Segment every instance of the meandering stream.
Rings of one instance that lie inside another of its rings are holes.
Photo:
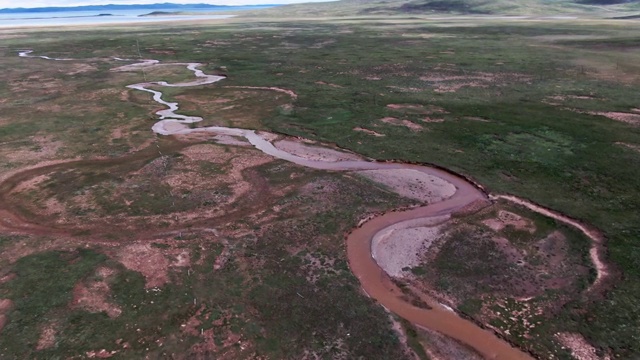
[[[347,250],[350,267],[356,277],[360,280],[363,290],[387,309],[417,325],[438,331],[470,346],[489,359],[530,359],[529,355],[512,346],[492,332],[462,318],[452,311],[424,294],[419,295],[432,309],[415,306],[405,300],[402,292],[372,257],[371,244],[373,238],[395,224],[410,220],[449,215],[474,202],[487,199],[486,195],[474,185],[462,178],[437,168],[409,164],[376,162],[360,160],[326,161],[312,160],[293,154],[278,148],[268,140],[272,134],[246,129],[212,126],[192,129],[189,124],[202,121],[201,117],[177,114],[180,104],[163,100],[163,93],[152,88],[163,87],[188,87],[212,84],[224,80],[224,76],[208,75],[199,69],[200,63],[161,64],[156,60],[136,60],[136,63],[118,67],[111,71],[135,71],[154,66],[185,66],[196,76],[193,81],[170,84],[165,81],[140,83],[126,86],[131,89],[151,93],[154,101],[167,108],[156,112],[160,119],[151,129],[159,135],[183,135],[203,132],[244,138],[257,149],[273,157],[314,169],[333,171],[407,169],[438,177],[454,185],[456,189],[455,193],[446,199],[404,211],[392,211],[368,220],[352,231],[347,237]],[[601,237],[569,217],[555,218],[579,229],[598,244],[602,243]],[[599,283],[606,272],[600,254],[594,244],[592,258],[597,266]],[[51,60],[66,61],[70,60],[31,55],[31,50],[19,51],[19,56]],[[558,213],[537,206],[527,206],[532,210],[550,216]],[[295,99],[296,94],[289,90],[276,88],[259,88],[283,92]],[[507,201],[518,202],[522,199],[503,197]],[[116,58],[111,58],[117,61],[135,61]]]

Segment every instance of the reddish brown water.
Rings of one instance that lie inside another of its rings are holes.
[[[405,167],[412,168],[440,177],[454,184],[458,191],[449,199],[422,207],[404,211],[386,213],[367,222],[349,234],[347,241],[349,263],[353,273],[358,277],[365,292],[390,311],[420,326],[435,330],[469,345],[485,357],[489,359],[532,359],[529,355],[512,346],[489,331],[481,328],[473,322],[463,319],[453,312],[439,305],[432,299],[425,299],[433,309],[419,308],[402,299],[403,292],[394,284],[386,273],[378,265],[371,255],[371,242],[374,236],[388,227],[407,220],[449,214],[477,200],[485,198],[483,193],[464,180],[442,171],[430,168],[405,165]]]

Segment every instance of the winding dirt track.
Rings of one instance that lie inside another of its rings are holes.
[[[129,85],[128,88],[151,93],[154,101],[168,108],[157,112],[160,119],[152,128],[155,133],[162,135],[178,135],[205,132],[246,138],[254,147],[271,156],[310,168],[333,171],[379,170],[388,169],[411,169],[438,177],[456,186],[456,193],[444,200],[409,210],[389,212],[366,221],[347,235],[347,248],[349,261],[352,271],[359,279],[365,292],[389,310],[415,324],[441,332],[470,346],[489,359],[530,359],[529,355],[513,347],[490,331],[460,317],[423,293],[418,296],[432,308],[428,309],[414,306],[404,298],[402,292],[371,256],[371,242],[375,235],[402,221],[452,214],[477,201],[488,201],[487,195],[473,184],[462,178],[437,168],[409,164],[372,162],[359,160],[331,161],[308,160],[277,148],[269,141],[272,134],[246,129],[219,127],[190,128],[187,124],[198,122],[203,118],[177,114],[178,104],[164,101],[162,92],[150,88],[155,87],[182,87],[208,85],[223,80],[222,76],[207,75],[197,68],[202,65],[197,63],[161,64],[155,60],[139,60],[140,62],[115,68],[111,71],[135,71],[154,66],[183,65],[194,73],[196,80],[174,84],[163,82],[151,82]],[[602,258],[603,238],[598,232],[556,212],[514,197],[500,196],[492,198],[499,198],[525,206],[532,210],[575,227],[591,238],[594,244],[591,254],[598,273],[597,284],[610,274]],[[0,205],[0,218],[8,219],[16,230],[38,233],[47,230],[29,222]],[[30,169],[12,176],[0,184],[0,200],[19,182],[50,170],[50,166],[37,169]],[[71,59],[56,59],[43,56],[33,56],[31,49],[18,52],[21,57],[39,58],[47,60],[69,61]],[[290,90],[275,88],[254,88],[287,93],[294,101],[297,95]],[[130,158],[113,160],[119,162],[137,160],[136,155]],[[90,161],[77,161],[72,164],[77,166]],[[133,61],[117,58],[111,58],[117,61]],[[70,166],[62,164],[53,166]]]

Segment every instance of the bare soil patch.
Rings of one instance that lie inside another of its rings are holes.
[[[215,135],[214,137],[213,135],[213,140],[218,144],[224,145],[239,146],[244,146],[248,147],[252,145],[244,138],[237,137],[225,135]]]
[[[50,323],[43,326],[40,335],[36,348],[38,351],[47,349],[51,348],[55,345],[56,341],[57,331],[57,325],[54,323]]]
[[[428,218],[403,222],[386,229],[382,232],[377,234],[371,241],[372,255],[376,261],[385,272],[394,277],[401,277],[406,273],[408,269],[419,265],[424,253],[428,251],[433,242],[441,235],[441,227],[436,225],[445,221],[450,217],[446,216],[440,217]]]
[[[392,110],[405,113],[420,114],[428,115],[439,114],[447,114],[448,112],[443,108],[432,105],[427,106],[419,104],[389,104],[385,107]]]
[[[286,89],[275,87],[265,87],[243,86],[226,86],[226,88],[238,88],[242,89],[261,90],[267,90],[279,92],[289,95],[291,99],[296,100],[298,96],[293,90]]]
[[[0,278],[0,284],[4,284],[15,279],[18,276],[14,273],[10,273],[6,275],[5,275]]]
[[[621,146],[622,146],[635,151],[640,152],[640,145],[636,145],[627,143],[620,142],[616,142],[615,144]]]
[[[640,125],[640,114],[633,113],[615,112],[588,112],[592,115],[597,115],[606,117],[610,119],[618,121],[637,126]]]
[[[113,129],[111,133],[111,139],[113,143],[113,140],[118,140],[122,138],[123,138],[123,134],[125,129],[123,127],[120,127]]]
[[[154,247],[149,244],[143,243],[141,244],[135,244],[124,247],[119,250],[117,254],[117,260],[121,262],[128,269],[139,272],[145,277],[146,281],[145,287],[148,288],[160,287],[169,281],[168,276],[168,270],[170,262],[160,249]]]
[[[8,320],[7,314],[12,310],[13,306],[13,302],[9,299],[0,299],[0,333],[1,333]]]
[[[385,117],[379,120],[381,121],[381,122],[392,125],[397,126],[403,126],[408,128],[413,131],[419,131],[423,130],[423,126],[415,123],[409,120],[403,119],[398,119],[394,117]]]
[[[484,358],[468,347],[451,338],[448,337],[438,332],[425,328],[419,327],[418,331],[426,352],[427,352],[431,360],[448,360],[452,359],[459,360],[484,360]]]
[[[464,117],[463,119],[471,121],[486,122],[491,122],[490,120],[479,117]]]
[[[103,349],[99,350],[89,351],[85,353],[87,357],[91,359],[94,358],[104,359],[113,357],[118,351],[114,350],[113,351],[109,351],[105,349]]]
[[[426,91],[423,88],[409,87],[389,86],[387,86],[387,88],[392,89],[398,92],[409,93],[416,93]]]
[[[427,174],[417,170],[409,169],[396,169],[392,170],[374,170],[360,171],[355,173],[390,188],[393,191],[404,197],[420,201],[426,203],[431,203],[443,200],[454,195],[456,190],[454,185],[438,177]]]
[[[352,129],[355,131],[361,132],[377,137],[382,137],[386,136],[386,135],[372,130],[360,127],[356,127]]]
[[[314,146],[314,145],[298,140],[279,140],[274,143],[274,146],[279,149],[303,158],[316,161],[327,161],[331,162],[351,160],[362,160],[362,158],[354,154],[336,150],[325,147]]]
[[[396,318],[389,312],[389,319],[392,325],[392,329],[396,334],[401,343],[404,350],[405,354],[409,359],[414,360],[420,360],[420,357],[413,351],[409,345],[408,340],[407,334],[400,321],[396,320]],[[419,345],[424,348],[422,344]],[[438,360],[431,358],[429,359]]]
[[[430,83],[435,87],[433,91],[442,93],[455,92],[465,87],[478,88],[483,88],[516,82],[523,82],[527,83],[531,81],[531,77],[523,74],[511,73],[497,73],[478,72],[474,73],[461,75],[454,73],[437,73],[421,76],[420,80]]]
[[[596,97],[589,95],[556,95],[552,96],[548,96],[547,98],[552,100],[561,101],[566,101],[567,99],[582,100],[592,100],[596,99]]]
[[[496,218],[488,219],[482,222],[487,226],[495,231],[500,231],[507,227],[507,226],[511,226],[517,230],[522,230],[527,231],[530,233],[534,233],[536,229],[534,224],[532,221],[521,216],[505,210],[500,210]]]
[[[42,183],[50,179],[51,178],[47,175],[39,175],[25,181],[21,183],[13,189],[13,192],[21,192],[28,191],[33,189],[37,189]]]
[[[325,85],[330,87],[339,88],[343,88],[343,86],[331,83],[329,83],[322,81],[316,81],[315,83],[319,85]]]
[[[558,341],[564,346],[570,350],[573,357],[580,360],[596,360],[611,359],[608,355],[603,358],[597,355],[596,349],[579,333],[574,333],[565,332],[561,333],[557,333],[555,336]]]
[[[446,120],[442,118],[438,118],[426,117],[420,120],[426,123],[440,123],[445,121]]]
[[[114,273],[114,269],[105,268],[101,268],[96,272],[101,278],[100,280],[79,282],[74,288],[73,293],[73,299],[71,305],[72,308],[80,308],[92,313],[105,312],[111,318],[117,318],[122,312],[119,306],[114,303],[110,300],[111,291],[108,283],[109,279]]]
[[[54,141],[51,136],[33,136],[28,139],[27,146],[21,146],[17,147],[15,143],[10,143],[0,144],[0,155],[13,164],[21,164],[52,159],[55,159],[58,151],[65,145],[59,141]]]
[[[98,67],[88,64],[81,63],[77,63],[73,65],[73,69],[70,71],[66,72],[66,75],[75,75],[96,71]]]

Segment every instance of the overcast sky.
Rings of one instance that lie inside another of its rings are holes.
[[[319,2],[328,0],[30,0],[26,1],[6,0],[0,0],[0,8],[17,8],[50,7],[59,6],[63,7],[70,6],[96,5],[115,4],[149,4],[171,2],[171,3],[190,4],[203,3],[219,5],[246,5],[269,4],[284,4],[308,2]]]

